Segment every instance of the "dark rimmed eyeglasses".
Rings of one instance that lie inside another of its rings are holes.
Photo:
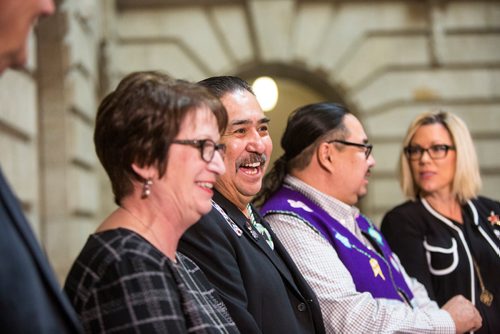
[[[364,148],[365,152],[364,151],[366,159],[369,157],[373,149],[373,145],[372,144],[362,143],[357,143],[341,140],[331,140],[327,142],[330,143],[337,143],[349,146],[353,146],[357,147]]]
[[[441,159],[445,158],[450,150],[455,150],[455,146],[444,144],[440,144],[438,145],[433,145],[425,149],[418,145],[412,146],[408,146],[404,148],[404,152],[408,159],[413,161],[420,160],[426,151],[431,159]]]
[[[209,139],[204,139],[202,140],[176,140],[172,141],[173,144],[188,145],[196,148],[200,150],[201,158],[206,162],[210,162],[212,161],[216,151],[218,151],[222,158],[224,156],[226,148],[225,144],[216,144],[213,140]]]

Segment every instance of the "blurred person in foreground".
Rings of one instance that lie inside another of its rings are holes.
[[[382,224],[382,231],[408,272],[426,286],[430,297],[442,305],[453,295],[462,294],[476,306],[483,319],[483,326],[477,333],[500,333],[500,202],[477,195],[481,184],[478,162],[472,139],[465,123],[457,116],[449,112],[441,111],[430,111],[417,116],[411,124],[403,141],[404,148],[400,157],[400,183],[404,193],[410,200],[394,208],[385,215]]]
[[[0,169],[0,262],[2,266],[0,273],[0,328],[3,333],[77,333],[81,330],[78,319],[71,306],[61,291],[55,275],[32,230],[24,215],[19,202]],[[27,58],[27,37],[38,18],[52,14],[55,9],[52,0],[0,0],[0,76],[8,67],[17,68],[24,66]]]
[[[185,256],[177,252],[177,244],[184,231],[210,210],[216,178],[225,172],[223,160],[224,145],[218,144],[220,136],[227,123],[227,114],[220,101],[198,85],[172,79],[158,72],[135,72],[124,78],[115,90],[104,98],[97,112],[94,139],[97,154],[110,179],[117,207],[88,239],[67,277],[65,289],[88,333],[115,332],[172,333],[238,333],[237,329],[226,308],[199,268]]]
[[[225,158],[226,174],[218,178],[211,212],[188,230],[181,240],[180,250],[195,261],[203,270],[212,284],[216,287],[238,327],[244,333],[324,333],[319,306],[316,298],[281,243],[255,209],[250,203],[253,196],[260,190],[262,181],[272,150],[272,142],[268,131],[269,119],[264,114],[248,83],[239,78],[231,76],[222,76],[209,78],[199,82],[219,98],[228,112],[229,124],[220,141],[228,146]]]
[[[0,0],[0,74],[6,69],[10,67],[15,68],[20,68],[25,65],[28,57],[27,46],[27,38],[39,18],[50,15],[54,12],[55,8],[52,0]]]
[[[391,333],[395,332],[416,333],[462,333],[479,327],[482,319],[471,303],[462,296],[458,296],[451,300],[441,309],[429,298],[423,285],[408,276],[377,228],[355,207],[360,197],[366,194],[368,179],[375,164],[371,145],[359,120],[341,105],[333,103],[317,103],[300,107],[290,115],[281,143],[284,153],[277,161],[265,179],[263,190],[255,200],[265,200],[261,212],[282,241],[297,265],[315,292],[319,300],[327,333]]]

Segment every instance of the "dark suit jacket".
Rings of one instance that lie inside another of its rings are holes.
[[[216,192],[214,199],[237,225],[233,228],[215,208],[186,232],[179,245],[179,251],[193,259],[204,272],[209,280],[215,287],[228,308],[230,314],[242,333],[325,333],[319,304],[312,290],[305,281],[283,246],[267,224],[254,209],[254,216],[270,231],[274,244],[274,252],[267,244],[262,235],[255,239],[245,226],[246,218],[238,208],[220,194]],[[239,229],[243,233],[239,236],[235,230]]]
[[[67,299],[62,293],[54,274],[23,214],[17,200],[11,191],[0,169],[0,309],[0,332],[5,333],[78,333],[82,331],[77,317]]]

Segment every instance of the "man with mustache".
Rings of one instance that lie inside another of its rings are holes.
[[[261,212],[280,238],[304,276],[315,292],[320,303],[327,333],[392,333],[396,332],[417,333],[461,333],[479,328],[482,320],[474,306],[462,296],[456,296],[440,309],[428,296],[424,286],[408,276],[379,231],[355,206],[358,200],[367,193],[368,178],[375,161],[371,153],[372,147],[359,120],[341,105],[333,103],[317,103],[301,107],[292,113],[281,141],[284,153],[264,180],[263,190],[255,200],[264,202]]]
[[[62,293],[54,273],[24,215],[20,204],[0,169],[0,261],[1,265],[0,276],[0,330],[5,333],[80,333],[81,327],[77,317],[68,301]],[[53,14],[55,8],[52,0],[0,0],[0,75],[8,68],[19,68],[24,66],[27,60],[27,38],[38,18]]]
[[[206,87],[221,100],[228,113],[229,124],[220,142],[226,145],[225,163],[226,173],[217,180],[212,211],[186,232],[181,240],[179,250],[195,261],[218,291],[241,333],[324,333],[320,308],[316,298],[276,236],[250,203],[251,199],[261,188],[262,181],[272,149],[272,143],[268,129],[269,119],[265,116],[248,83],[237,77],[223,76],[205,79],[199,83]]]

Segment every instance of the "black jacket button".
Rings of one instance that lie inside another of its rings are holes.
[[[302,312],[306,311],[307,307],[305,303],[299,303],[297,307],[300,312]]]

